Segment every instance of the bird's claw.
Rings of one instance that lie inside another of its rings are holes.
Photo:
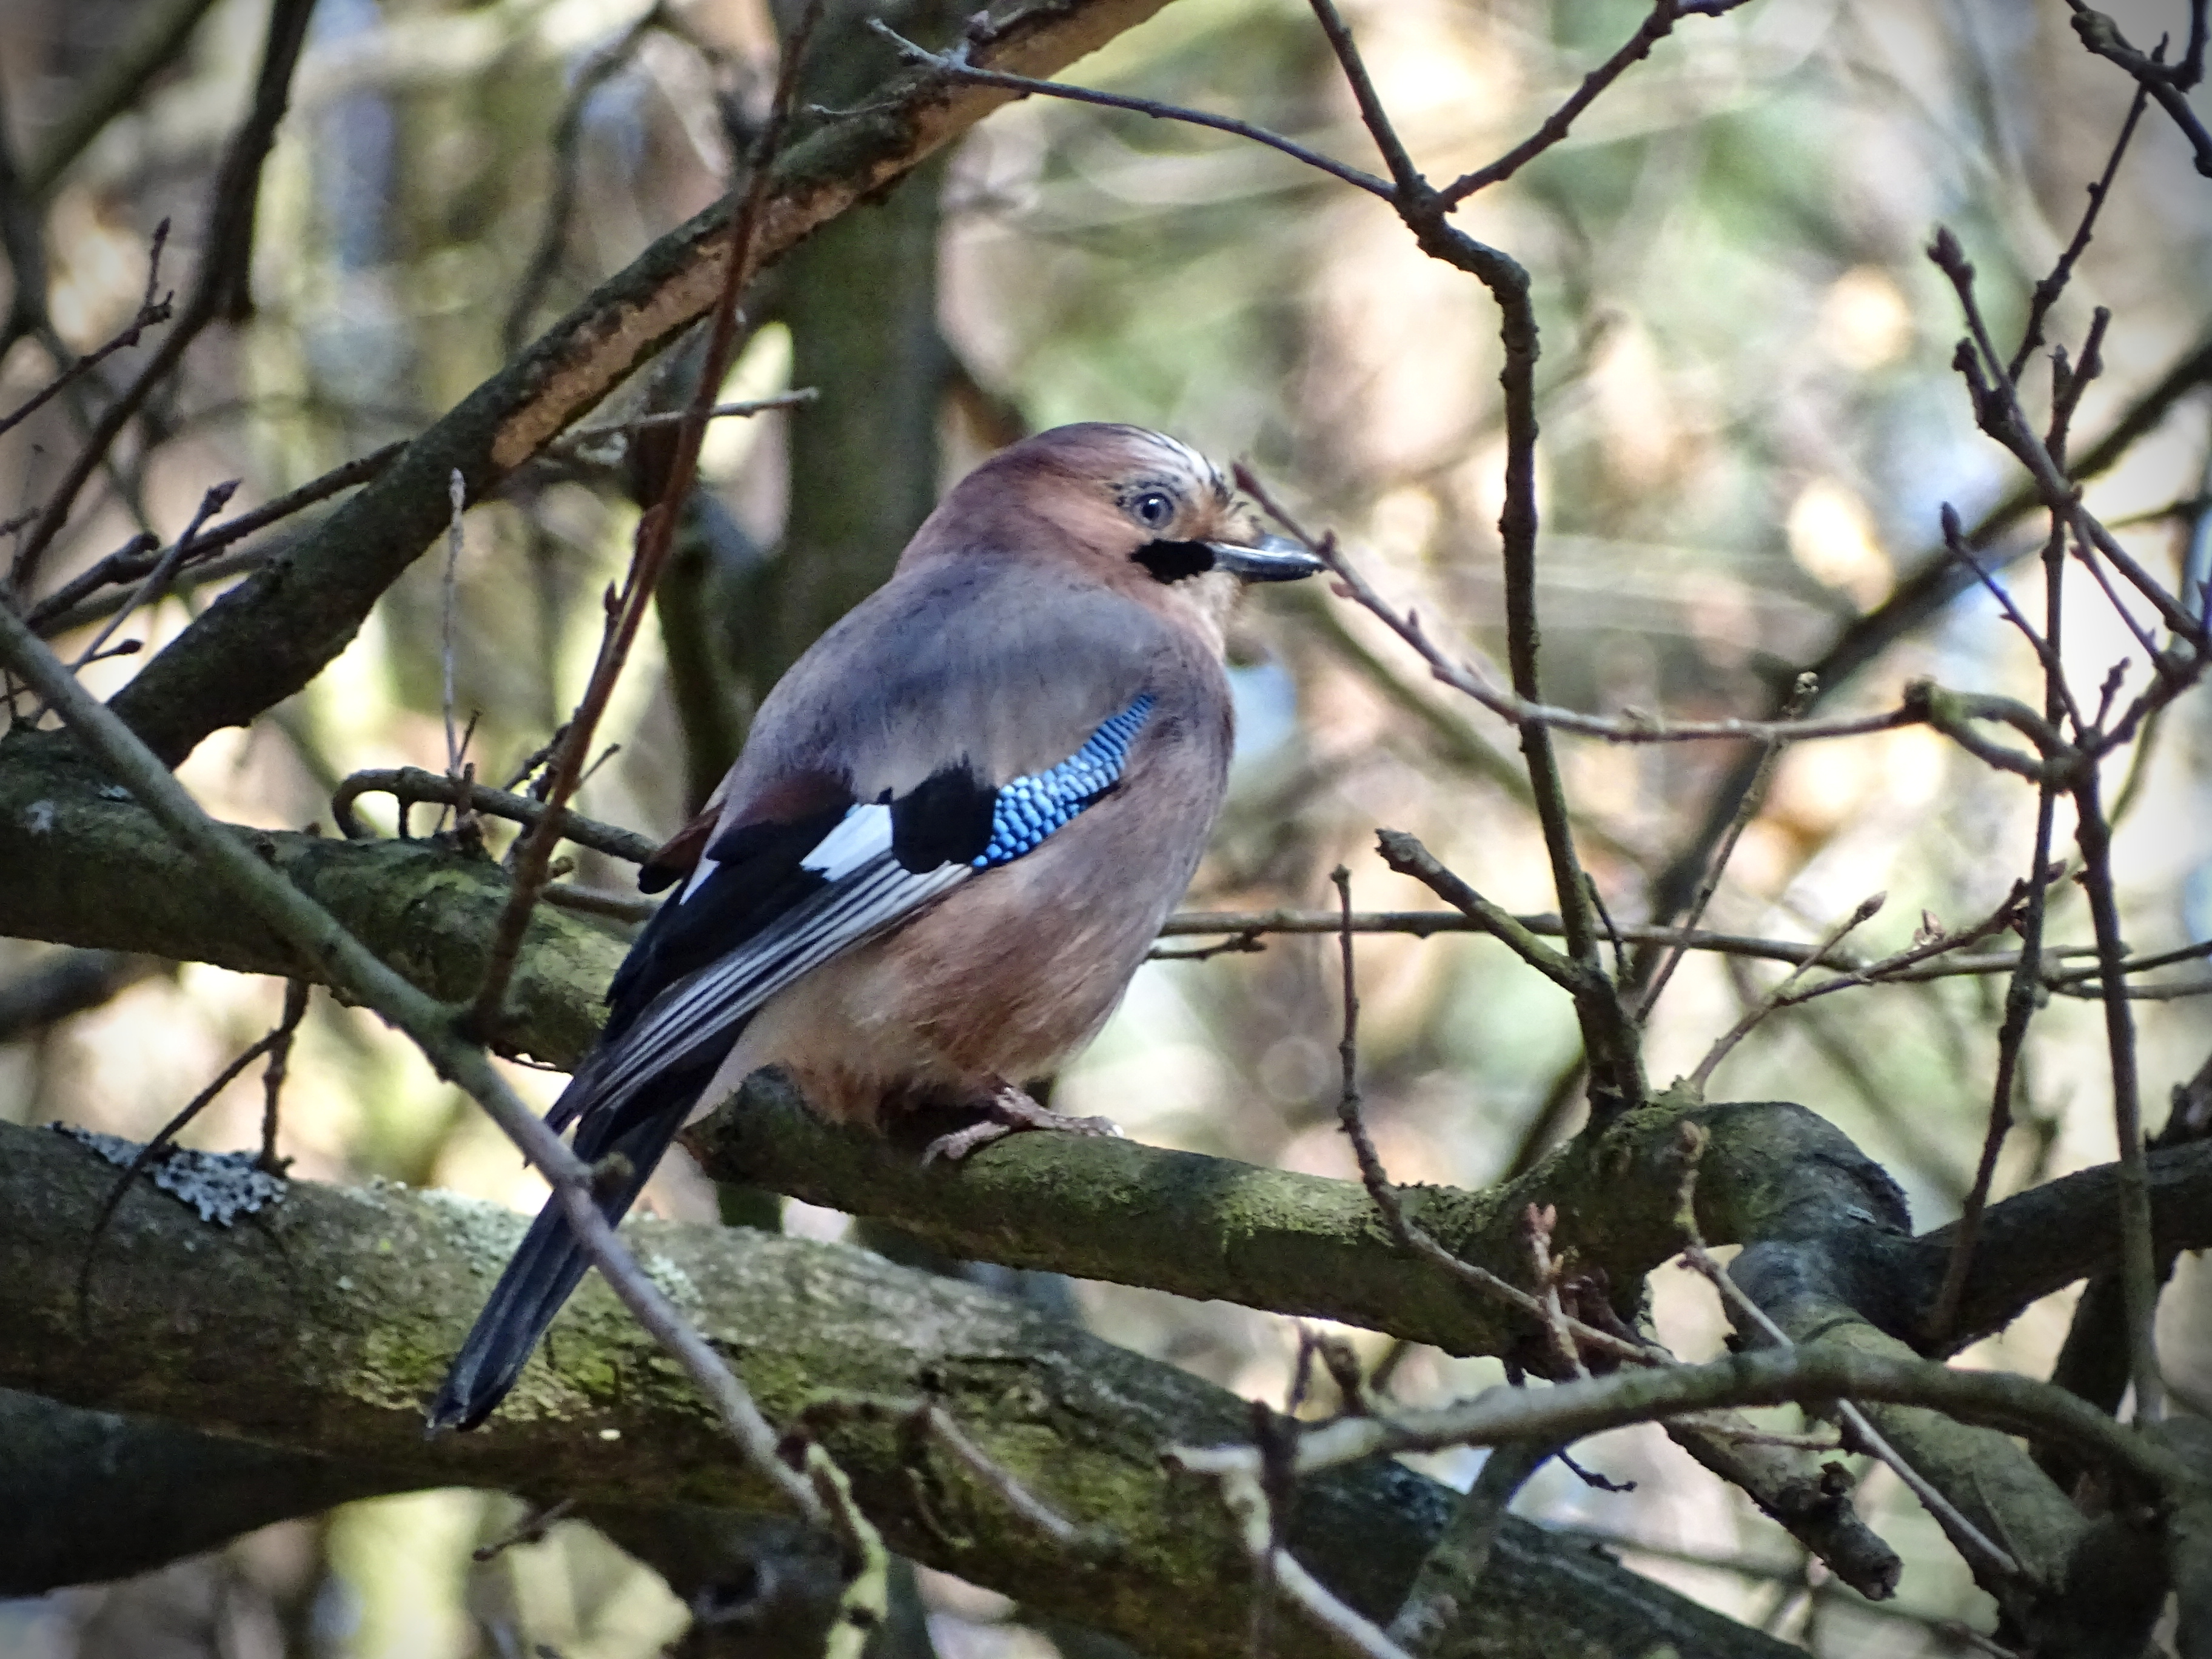
[[[1123,1132],[1112,1121],[1103,1116],[1070,1116],[1048,1110],[1022,1090],[1008,1087],[995,1093],[980,1108],[984,1115],[972,1124],[935,1138],[925,1147],[921,1162],[926,1166],[941,1157],[955,1163],[978,1148],[1021,1131],[1043,1129],[1087,1136],[1121,1137]]]

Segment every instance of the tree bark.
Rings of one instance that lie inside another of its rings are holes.
[[[764,1495],[681,1372],[594,1279],[572,1301],[507,1407],[482,1431],[425,1443],[420,1407],[523,1223],[513,1213],[437,1192],[294,1185],[281,1203],[224,1231],[147,1186],[131,1192],[90,1253],[84,1316],[76,1294],[91,1224],[116,1171],[63,1136],[0,1127],[0,1384],[90,1410],[156,1419],[218,1437],[169,1454],[196,1483],[226,1468],[240,1484],[294,1492],[299,1513],[361,1490],[465,1484],[597,1504],[753,1508]],[[731,1360],[774,1421],[793,1425],[811,1405],[938,1401],[1002,1466],[1070,1519],[1101,1530],[1101,1548],[1073,1555],[1026,1525],[955,1463],[912,1449],[889,1413],[826,1418],[820,1432],[894,1548],[1056,1615],[1113,1632],[1158,1656],[1231,1656],[1245,1651],[1251,1574],[1234,1528],[1210,1488],[1166,1473],[1158,1455],[1169,1443],[1240,1439],[1249,1432],[1245,1405],[1217,1388],[975,1287],[901,1268],[857,1249],[736,1230],[649,1222],[627,1229],[639,1256]],[[1719,1659],[1770,1659],[1789,1650],[1533,1526],[1514,1522],[1498,1541],[1490,1650],[1501,1656],[1648,1655],[1658,1643]],[[1370,1615],[1387,1618],[1448,1512],[1449,1492],[1399,1466],[1381,1462],[1303,1482],[1290,1541],[1305,1564]],[[60,1492],[0,1510],[0,1528],[42,1528]],[[1323,1639],[1286,1614],[1274,1622],[1283,1655],[1322,1655]],[[284,1505],[264,1502],[240,1512],[263,1520]]]

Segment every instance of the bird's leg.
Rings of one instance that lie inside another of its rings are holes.
[[[1024,1090],[1002,1079],[994,1079],[988,1094],[975,1105],[983,1115],[969,1127],[936,1137],[924,1150],[921,1162],[926,1165],[940,1157],[957,1162],[977,1148],[1022,1130],[1048,1129],[1084,1135],[1119,1137],[1121,1133],[1117,1126],[1103,1116],[1075,1117],[1054,1112],[1039,1103]]]

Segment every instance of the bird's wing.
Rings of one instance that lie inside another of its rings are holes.
[[[617,1132],[633,1101],[659,1098],[645,1086],[655,1079],[717,1065],[754,1011],[817,965],[891,928],[967,879],[1023,855],[1116,786],[1157,700],[1142,692],[1072,744],[1064,759],[1045,769],[998,781],[979,776],[967,757],[946,763],[902,795],[831,804],[789,822],[755,822],[726,830],[701,854],[680,891],[655,915],[609,989],[614,1009],[600,1048],[580,1071],[551,1116],[556,1128],[586,1113],[592,1142]]]

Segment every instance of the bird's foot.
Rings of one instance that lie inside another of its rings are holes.
[[[941,1157],[956,1163],[977,1148],[1024,1130],[1047,1129],[1082,1135],[1120,1137],[1122,1132],[1113,1121],[1102,1116],[1071,1116],[1050,1111],[1018,1087],[1001,1083],[979,1107],[983,1115],[975,1123],[933,1139],[924,1150],[921,1161],[925,1166]]]

